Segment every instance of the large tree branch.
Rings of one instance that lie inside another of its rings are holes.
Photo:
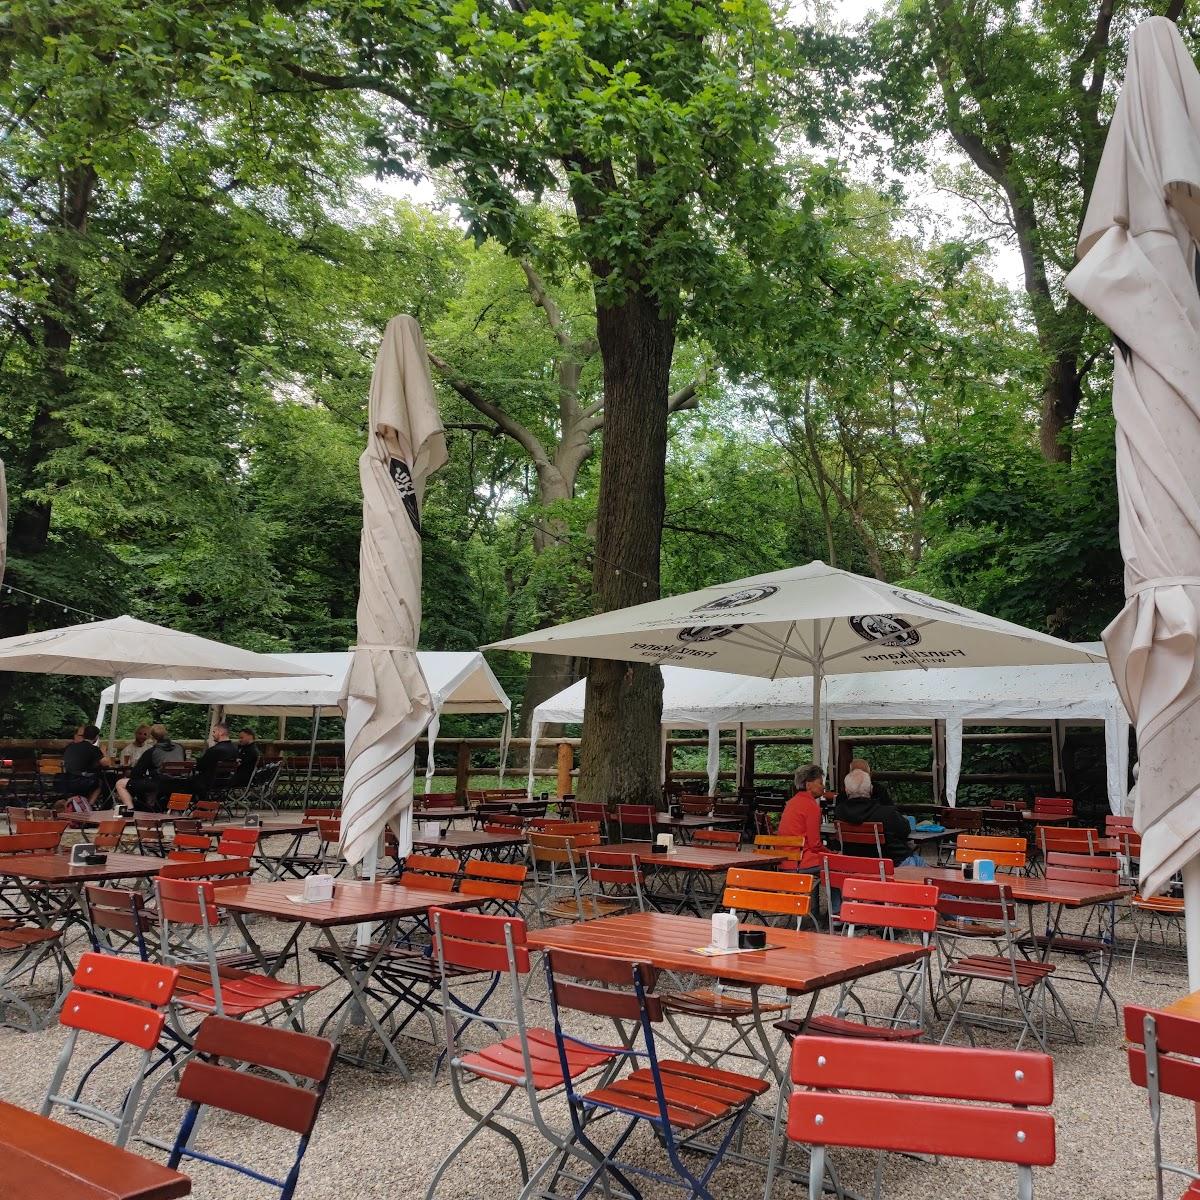
[[[699,402],[697,395],[699,380],[694,379],[671,395],[668,401],[668,411],[673,413],[684,409],[693,410],[699,408]]]
[[[510,437],[523,447],[538,467],[550,466],[550,459],[540,441],[533,433],[517,420],[486,399],[466,380],[437,355],[429,352],[428,358],[454,390],[478,411],[492,421]]]
[[[528,259],[520,258],[520,265],[525,275],[529,291],[534,304],[544,311],[549,325],[560,345],[565,349],[571,349],[571,338],[563,323],[561,312],[557,304],[549,294],[542,279]]]

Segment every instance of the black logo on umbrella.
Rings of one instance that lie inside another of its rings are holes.
[[[722,596],[698,606],[691,611],[695,612],[718,611],[744,606],[767,598],[777,593],[779,588],[773,585],[759,585],[742,589]]]
[[[742,628],[740,624],[722,626],[698,626],[683,628],[678,632],[677,637],[680,642],[690,643],[708,642],[725,637]]]
[[[848,618],[848,623],[855,633],[865,640],[876,644],[906,648],[917,645],[921,641],[919,632],[901,617],[885,614],[862,615]]]
[[[420,516],[416,492],[411,473],[406,463],[396,458],[389,458],[389,472],[397,492],[409,516],[415,530],[420,535],[421,531]]]

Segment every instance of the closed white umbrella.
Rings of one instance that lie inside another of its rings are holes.
[[[1184,871],[1191,987],[1200,987],[1200,597],[1200,303],[1197,242],[1200,237],[1200,77],[1174,23],[1160,16],[1141,23],[1132,34],[1125,82],[1113,118],[1079,242],[1081,260],[1066,281],[1070,291],[1111,329],[1117,342],[1113,384],[1121,545],[1125,564],[1126,606],[1103,634],[1115,681],[1138,732],[1139,766],[1136,826],[1142,835],[1141,886],[1148,893],[1160,891],[1177,871]]]
[[[267,654],[257,653],[126,616],[53,629],[0,640],[0,670],[27,672],[109,677],[115,681],[108,744],[109,752],[113,751],[122,679],[129,677],[176,679],[302,675],[310,672]]]
[[[415,652],[420,628],[422,567],[420,515],[427,477],[447,461],[444,433],[433,392],[424,340],[417,320],[400,315],[389,321],[376,361],[370,394],[368,440],[358,464],[363,495],[363,529],[360,545],[360,594],[357,613],[357,640],[346,682],[346,766],[341,827],[343,856],[353,865],[373,854],[387,823],[393,823],[403,855],[411,851],[411,814],[415,742],[433,715],[433,703]]]
[[[1103,661],[1103,657],[1049,635],[915,592],[815,562],[610,612],[496,643],[493,648],[675,665],[771,678],[811,677],[814,744],[826,758],[825,732],[822,720],[822,684],[826,675],[910,670],[916,667],[971,667]]]

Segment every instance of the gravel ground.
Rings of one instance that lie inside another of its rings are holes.
[[[307,1157],[298,1195],[305,1200],[344,1200],[348,1197],[423,1197],[434,1167],[470,1125],[456,1105],[445,1072],[433,1079],[436,1051],[428,1042],[403,1043],[412,1081],[342,1064],[337,1067]],[[1149,1197],[1155,1194],[1145,1093],[1129,1083],[1121,1037],[1110,1012],[1094,1033],[1086,1022],[1095,993],[1069,984],[1061,988],[1073,1013],[1082,1019],[1079,1044],[1060,1037],[1052,1046],[1056,1069],[1057,1164],[1036,1174],[1036,1192],[1086,1200]],[[924,1200],[931,1190],[946,1198],[1016,1195],[1013,1169],[956,1160],[931,1162],[892,1156],[885,1167],[884,1195],[899,1200]],[[0,1028],[0,1097],[36,1109],[64,1037],[55,1027],[37,1035]],[[438,1186],[438,1200],[516,1197],[521,1187],[511,1148],[494,1135],[484,1135],[462,1156]],[[211,1152],[249,1158],[258,1168],[286,1171],[293,1143],[289,1135],[218,1113],[205,1122],[200,1145]],[[1128,942],[1112,973],[1118,1001],[1163,1005],[1186,991],[1185,972],[1177,951],[1137,965],[1138,980],[1128,982]],[[262,1184],[202,1163],[188,1165],[199,1200],[253,1200],[278,1194]],[[751,1200],[763,1194],[764,1173],[757,1165],[727,1164],[716,1175],[711,1188],[717,1200]],[[1194,1161],[1194,1129],[1190,1106],[1168,1101],[1164,1118],[1164,1149],[1179,1162]],[[144,1129],[148,1136],[170,1140],[184,1108],[166,1085]],[[845,1184],[869,1192],[874,1156],[844,1152],[835,1157]],[[117,1056],[97,1078],[104,1096],[120,1095],[134,1060]],[[626,1149],[629,1156],[652,1166],[665,1160],[651,1138],[640,1134]],[[765,1151],[768,1130],[762,1122],[750,1122],[746,1150]],[[310,1003],[310,1018],[318,1019],[328,1010],[335,988]],[[255,934],[268,946],[282,933],[282,925],[258,924]],[[787,1200],[806,1194],[795,1182],[783,1181],[774,1194]],[[550,1022],[545,1003],[529,1004],[529,1019],[537,1025]],[[305,981],[328,978],[306,953]],[[649,1183],[644,1194],[652,1200],[678,1192]],[[540,1161],[540,1143],[529,1135],[530,1161]],[[89,1047],[82,1040],[75,1061],[90,1061]],[[567,1125],[563,1108],[554,1107],[554,1124]],[[990,1045],[1012,1045],[999,1035],[986,1034]],[[165,1156],[144,1145],[138,1149],[155,1157]],[[95,1124],[79,1126],[104,1135]],[[480,1094],[496,1095],[488,1084]],[[769,1112],[774,1092],[764,1099]],[[1168,1184],[1168,1195],[1182,1189]]]

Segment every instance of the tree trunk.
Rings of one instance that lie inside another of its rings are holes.
[[[657,599],[659,591],[660,547],[665,508],[665,466],[670,371],[675,339],[674,322],[662,316],[654,299],[636,291],[619,307],[597,306],[597,333],[604,364],[605,419],[593,581],[596,612],[605,611]],[[657,666],[595,659],[589,669],[580,762],[579,797],[586,802],[655,803],[660,799],[660,731],[663,681]]]
[[[1043,456],[1050,462],[1069,462],[1071,458],[1071,444],[1062,439],[1063,432],[1071,426],[1081,401],[1082,388],[1078,364],[1078,353],[1074,351],[1062,351],[1048,366],[1043,388],[1040,428],[1040,443]]]

